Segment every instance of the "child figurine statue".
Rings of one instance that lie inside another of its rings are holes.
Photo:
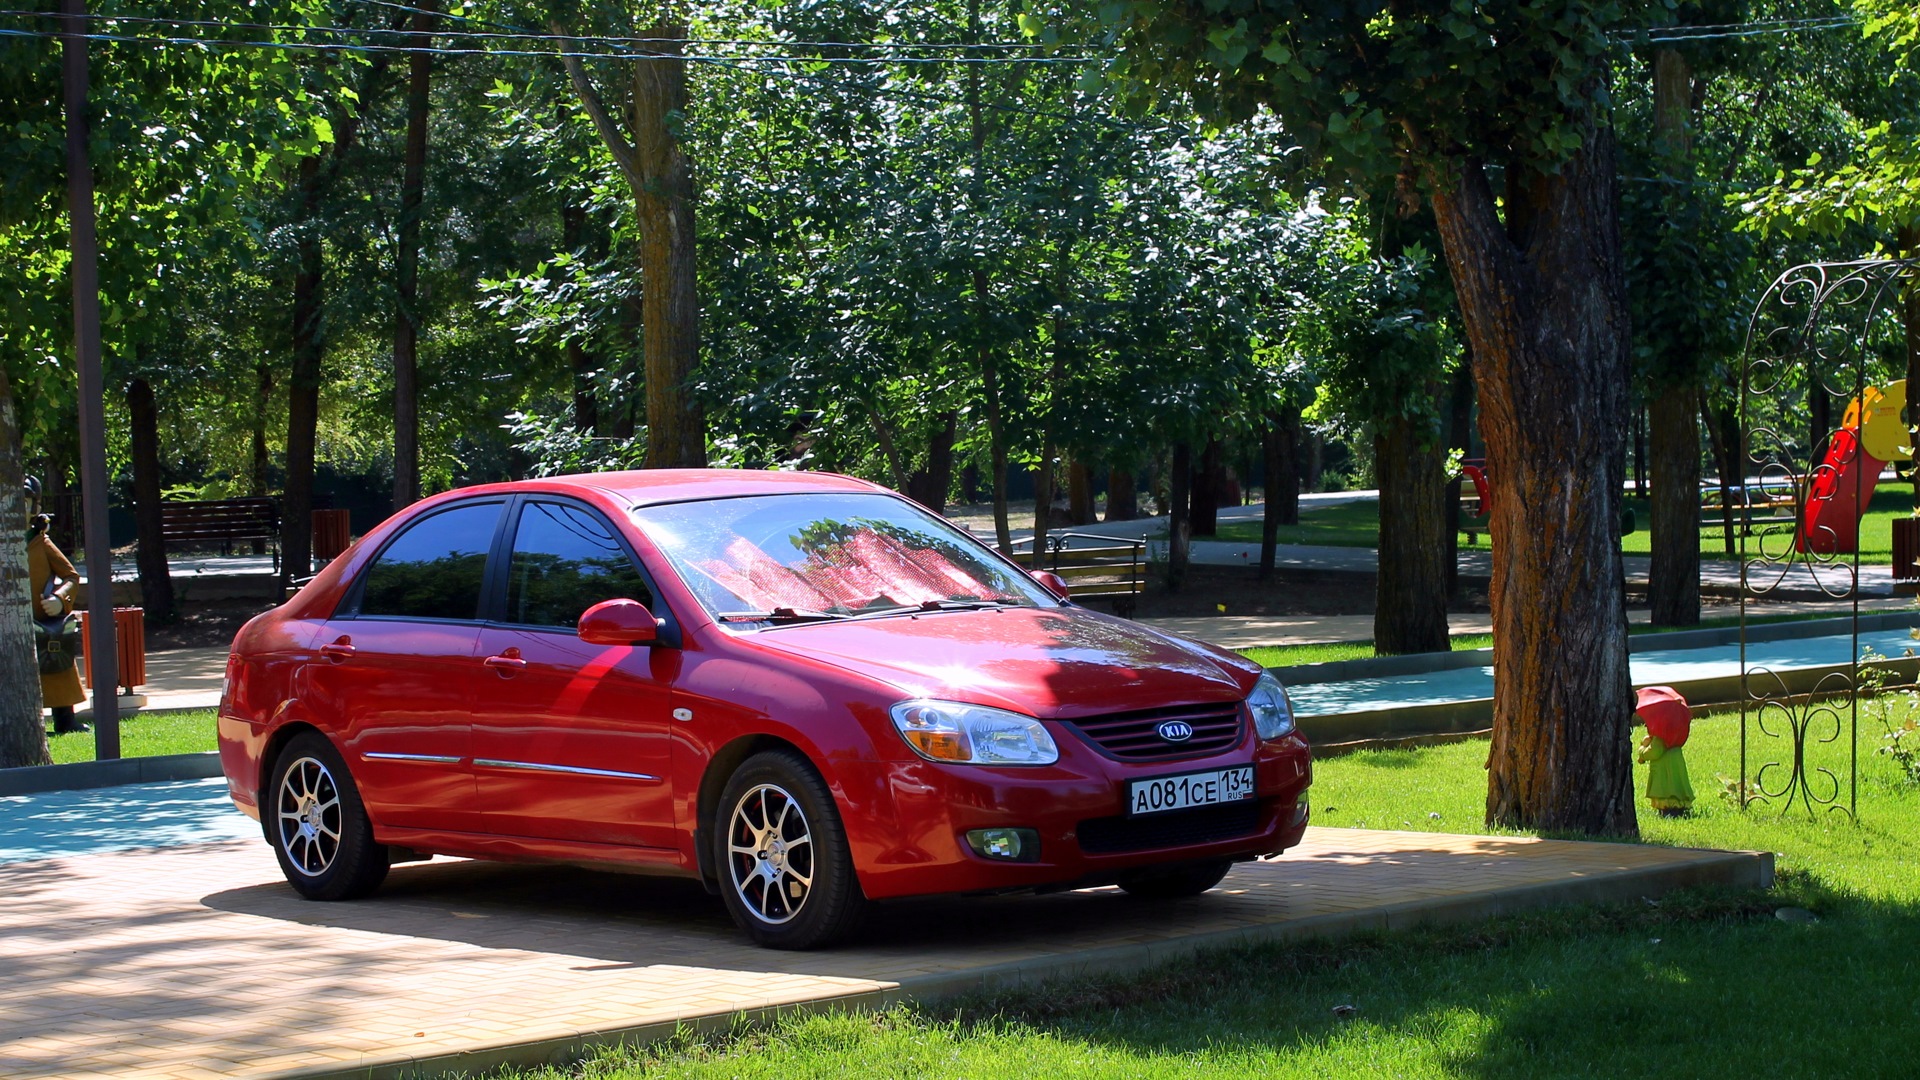
[[[1647,799],[1661,816],[1683,817],[1689,812],[1694,796],[1682,750],[1690,731],[1691,709],[1683,697],[1670,686],[1651,686],[1637,691],[1636,714],[1645,723],[1647,734],[1640,742],[1636,761],[1649,764]]]

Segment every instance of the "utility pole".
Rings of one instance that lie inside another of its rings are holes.
[[[78,370],[79,423],[88,604],[89,672],[93,695],[93,723],[98,761],[120,758],[120,739],[110,537],[108,531],[108,503],[94,199],[90,164],[87,104],[89,74],[85,0],[63,0],[63,53],[76,361]]]

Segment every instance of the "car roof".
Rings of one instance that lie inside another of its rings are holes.
[[[833,473],[759,470],[709,469],[656,469],[564,475],[522,482],[515,487],[540,486],[593,489],[636,507],[671,502],[756,495],[834,492],[887,492],[885,488],[862,480]]]

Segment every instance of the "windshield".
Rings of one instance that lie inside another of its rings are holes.
[[[724,623],[744,624],[989,605],[1036,606],[1053,600],[1035,581],[1004,563],[969,535],[901,499],[879,494],[809,493],[735,498],[659,505],[634,510],[635,519],[710,614]]]

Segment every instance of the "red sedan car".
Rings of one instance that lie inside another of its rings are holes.
[[[768,947],[810,948],[847,934],[873,900],[1112,883],[1143,897],[1185,896],[1211,889],[1233,864],[1297,844],[1308,818],[1309,755],[1280,683],[1242,657],[1072,604],[1058,579],[1037,579],[937,516],[874,484],[826,474],[665,470],[567,477],[466,488],[421,501],[376,528],[281,607],[252,620],[235,638],[218,722],[221,759],[235,804],[259,820],[288,880],[303,896],[334,901],[371,893],[393,864],[443,854],[484,859],[557,862],[697,878],[719,893],[743,931]]]

